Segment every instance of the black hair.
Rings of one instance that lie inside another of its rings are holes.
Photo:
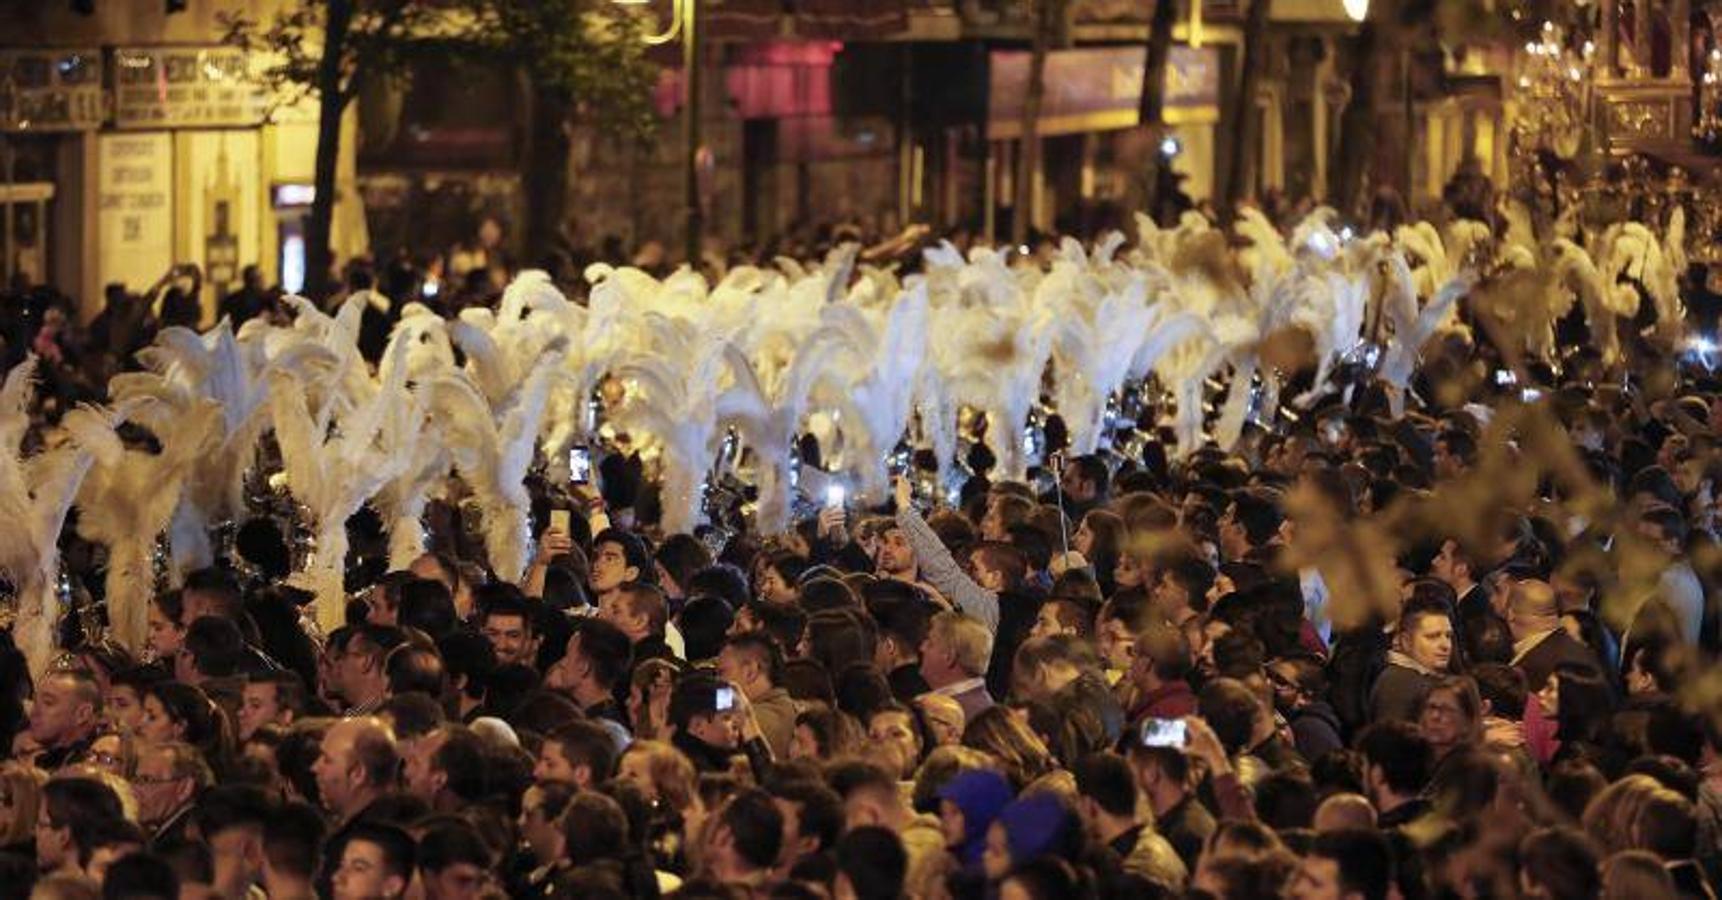
[[[156,683],[148,688],[146,696],[153,696],[159,701],[170,718],[183,726],[183,741],[197,748],[212,758],[220,749],[221,727],[216,708],[204,692],[193,686],[174,681]]]
[[[212,596],[218,609],[216,614],[230,618],[236,618],[242,613],[242,591],[236,574],[233,570],[223,567],[208,567],[187,573],[182,588],[183,593],[195,592]]]
[[[695,669],[679,679],[672,690],[668,712],[668,723],[675,729],[684,731],[696,716],[710,716],[716,712],[717,691],[727,686],[712,673]]]
[[[1614,706],[1613,690],[1603,676],[1592,666],[1582,663],[1561,663],[1550,676],[1558,680],[1560,700],[1557,717],[1558,726],[1556,735],[1563,743],[1594,742],[1600,738],[1607,725]]]
[[[840,672],[854,662],[871,662],[874,658],[876,635],[872,621],[861,610],[828,610],[811,616],[807,621],[806,637],[811,657],[821,662],[828,672]]]
[[[932,610],[928,603],[917,597],[902,599],[880,597],[876,600],[869,598],[868,609],[876,624],[880,638],[890,636],[899,647],[916,654],[929,633]]]
[[[442,726],[443,740],[431,757],[430,764],[435,770],[443,772],[446,777],[445,786],[454,795],[466,803],[476,803],[484,799],[489,792],[490,779],[486,761],[486,745],[484,739],[464,724],[452,723]]]
[[[629,831],[627,815],[617,801],[605,794],[595,791],[580,791],[570,800],[562,818],[566,852],[576,864],[586,864],[602,860],[622,861],[628,853]]]
[[[746,575],[741,569],[731,564],[721,562],[706,566],[693,573],[683,585],[685,596],[690,598],[702,596],[715,597],[724,601],[733,609],[738,610],[749,602],[751,595]]]
[[[802,778],[776,781],[768,785],[768,792],[775,798],[794,805],[797,809],[798,836],[812,836],[817,838],[817,853],[829,850],[836,844],[845,824],[843,799],[823,783],[815,780]]]
[[[434,579],[414,578],[400,585],[398,593],[397,623],[403,627],[415,628],[437,641],[457,628],[458,620],[451,592],[443,582]]]
[[[855,591],[845,582],[837,578],[820,576],[804,579],[799,588],[797,605],[801,610],[810,615],[829,610],[840,610],[857,608],[859,601]]]
[[[594,678],[602,688],[612,689],[627,680],[632,664],[632,643],[626,634],[609,621],[593,617],[583,617],[575,630],[579,637],[580,653],[592,667]]]
[[[1049,568],[1054,551],[1053,539],[1045,530],[1028,522],[1010,525],[1007,529],[1009,545],[1021,554],[1029,570],[1036,572],[1044,572]]]
[[[1204,685],[1198,697],[1198,712],[1210,725],[1228,754],[1235,754],[1247,748],[1258,718],[1264,714],[1260,699],[1243,683],[1232,678],[1220,677]]]
[[[478,621],[481,627],[491,616],[520,617],[528,634],[537,633],[537,623],[533,605],[516,586],[504,583],[493,583],[474,590],[474,599],[479,611]]]
[[[768,680],[775,686],[783,683],[785,655],[775,641],[762,631],[747,631],[728,637],[724,646],[749,653],[760,663]]]
[[[1408,722],[1388,720],[1374,723],[1363,730],[1356,739],[1356,748],[1364,757],[1368,765],[1379,767],[1388,786],[1397,793],[1411,795],[1421,791],[1429,781],[1433,762],[1432,745]]]
[[[147,838],[140,825],[124,818],[92,818],[72,827],[72,837],[79,865],[87,866],[97,850],[105,848],[136,847],[142,849],[147,843]]]
[[[696,661],[714,658],[723,645],[726,634],[733,622],[734,612],[724,600],[714,596],[696,596],[688,600],[683,607],[678,621],[685,645],[685,655],[688,660]]]
[[[281,707],[290,710],[297,719],[306,713],[309,703],[309,694],[303,681],[297,673],[290,671],[270,671],[248,675],[245,682],[249,685],[273,685],[276,703]]]
[[[277,766],[284,780],[301,796],[313,801],[319,800],[319,791],[313,767],[321,751],[321,741],[332,720],[322,719],[300,720],[288,728],[281,742],[276,749]]]
[[[102,887],[102,900],[177,900],[180,888],[180,879],[170,864],[160,856],[142,851],[129,854],[111,863],[107,868]]]
[[[1097,499],[1106,497],[1110,489],[1110,471],[1104,459],[1097,454],[1086,454],[1072,458],[1067,463],[1082,480],[1091,482],[1095,487]]]
[[[1259,488],[1246,488],[1233,492],[1230,496],[1230,502],[1235,505],[1234,519],[1244,530],[1251,547],[1262,547],[1271,541],[1277,533],[1284,518],[1276,499],[1269,491]]]
[[[555,743],[562,748],[562,752],[571,767],[586,765],[591,772],[591,784],[597,784],[609,778],[614,770],[618,756],[615,740],[605,728],[589,720],[579,720],[568,724],[546,738],[547,743]]]
[[[377,625],[362,621],[348,624],[343,630],[347,636],[342,648],[344,652],[349,654],[357,652],[376,657],[377,664],[381,665],[390,651],[406,642],[405,634],[397,627]]]
[[[1320,800],[1312,779],[1306,770],[1300,767],[1288,767],[1266,774],[1255,786],[1255,808],[1262,823],[1282,833],[1286,830],[1311,827]]]
[[[245,660],[246,649],[243,636],[233,620],[205,614],[188,625],[183,645],[197,671],[207,677],[226,677],[236,674]]]
[[[838,709],[865,724],[874,713],[886,707],[897,707],[892,690],[886,677],[870,662],[855,662],[839,673],[833,684],[833,691]]]
[[[271,659],[298,675],[306,687],[316,684],[318,676],[318,649],[299,625],[301,611],[315,599],[309,592],[283,585],[271,585],[251,592],[246,601],[247,618],[256,626],[257,647]]]
[[[424,831],[418,843],[416,858],[419,869],[424,872],[438,873],[455,864],[466,863],[487,870],[492,864],[491,852],[474,827],[462,820],[441,821]]]
[[[438,650],[444,662],[451,680],[463,678],[462,693],[469,699],[477,700],[484,697],[493,674],[497,667],[494,648],[483,636],[469,629],[458,628],[438,640]]]
[[[735,850],[741,859],[758,869],[768,869],[777,859],[782,843],[782,815],[766,792],[755,787],[737,792],[724,807],[717,819],[718,826],[728,828],[733,839]]]
[[[1550,827],[1533,832],[1520,843],[1519,852],[1522,878],[1552,897],[1584,898],[1597,896],[1602,885],[1599,865],[1601,854],[1594,843],[1584,833],[1569,827]]]
[[[207,841],[232,828],[263,828],[273,812],[269,797],[263,789],[249,785],[221,784],[207,789],[198,796],[193,815],[199,835]]]
[[[653,557],[642,540],[631,532],[615,528],[610,528],[602,531],[593,539],[592,544],[595,553],[598,546],[607,543],[615,544],[621,549],[627,566],[637,569],[638,575],[634,580],[648,584],[656,585],[656,569]]]
[[[1180,553],[1164,563],[1161,570],[1164,576],[1186,592],[1191,609],[1200,612],[1206,611],[1208,606],[1207,595],[1216,580],[1217,574],[1215,568],[1204,559],[1193,553]]]
[[[835,850],[837,865],[852,887],[858,900],[898,900],[903,894],[909,859],[896,833],[879,826],[862,826],[849,831],[837,843]]]
[[[808,625],[808,616],[796,607],[769,603],[762,601],[752,601],[747,604],[747,609],[756,622],[774,638],[787,655],[796,649]]]
[[[347,827],[337,840],[341,849],[353,841],[364,841],[382,849],[384,866],[388,873],[410,882],[416,862],[416,845],[409,833],[399,826],[369,819],[364,819]]]
[[[712,565],[711,552],[698,539],[688,534],[674,534],[666,537],[655,553],[655,561],[683,592],[683,596],[693,596],[690,587],[694,575]]]
[[[1338,868],[1341,894],[1356,892],[1363,900],[1386,900],[1395,882],[1394,857],[1389,843],[1380,832],[1362,829],[1342,829],[1317,834],[1308,851],[1308,855],[1333,861]]]
[[[124,819],[120,798],[113,789],[103,782],[88,777],[62,777],[50,779],[42,789],[42,804],[51,828],[69,828],[74,835],[88,828],[91,822],[101,819]]]
[[[1108,752],[1094,752],[1083,756],[1072,770],[1080,796],[1094,800],[1101,809],[1111,815],[1129,817],[1135,813],[1138,792],[1134,776],[1125,760],[1116,754]]]
[[[184,620],[184,601],[182,588],[169,591],[158,593],[152,598],[152,604],[170,621],[183,628],[187,624]]]

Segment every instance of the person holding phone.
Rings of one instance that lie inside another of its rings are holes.
[[[1224,750],[1210,727],[1197,716],[1176,719],[1147,718],[1127,735],[1129,763],[1139,788],[1152,810],[1156,829],[1165,836],[1189,871],[1194,872],[1205,844],[1219,825],[1216,818],[1196,792],[1205,777],[1236,779]]]
[[[696,670],[684,676],[677,684],[671,696],[668,714],[672,745],[686,755],[699,772],[715,774],[732,773],[740,766],[750,766],[756,778],[763,778],[771,763],[771,751],[761,732],[745,693],[730,683],[707,672]]]
[[[570,509],[552,509],[546,529],[539,537],[536,552],[520,585],[523,592],[529,597],[543,598],[545,581],[550,566],[553,562],[570,554],[574,548],[572,517]]]

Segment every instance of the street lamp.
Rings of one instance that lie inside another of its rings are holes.
[[[671,0],[671,23],[662,33],[644,36],[644,41],[649,45],[657,46],[675,41],[678,37],[682,40],[685,96],[683,114],[685,149],[683,180],[686,223],[685,251],[689,266],[697,270],[699,264],[703,223],[697,172],[700,143],[700,79],[697,17],[698,0]],[[644,6],[651,0],[611,0],[617,6]]]

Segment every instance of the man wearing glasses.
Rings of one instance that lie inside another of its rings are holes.
[[[196,798],[213,783],[212,773],[197,748],[181,743],[165,743],[147,747],[140,752],[136,773],[131,780],[137,801],[139,822],[150,832],[152,848],[170,844],[184,838],[191,823],[191,815]]]

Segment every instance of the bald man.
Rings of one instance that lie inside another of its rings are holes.
[[[394,735],[382,721],[374,717],[365,716],[337,721],[325,734],[313,770],[324,809],[343,827],[356,818],[368,806],[397,785],[401,764]]]
[[[1359,829],[1368,830],[1376,828],[1376,812],[1364,796],[1353,793],[1339,793],[1329,797],[1320,804],[1313,817],[1313,828],[1318,833]]]
[[[1586,645],[1568,635],[1560,625],[1558,597],[1548,582],[1528,578],[1513,584],[1508,593],[1507,621],[1515,643],[1512,664],[1525,674],[1527,688],[1532,692],[1540,690],[1557,667],[1564,663],[1583,664],[1601,672],[1599,661]]]

